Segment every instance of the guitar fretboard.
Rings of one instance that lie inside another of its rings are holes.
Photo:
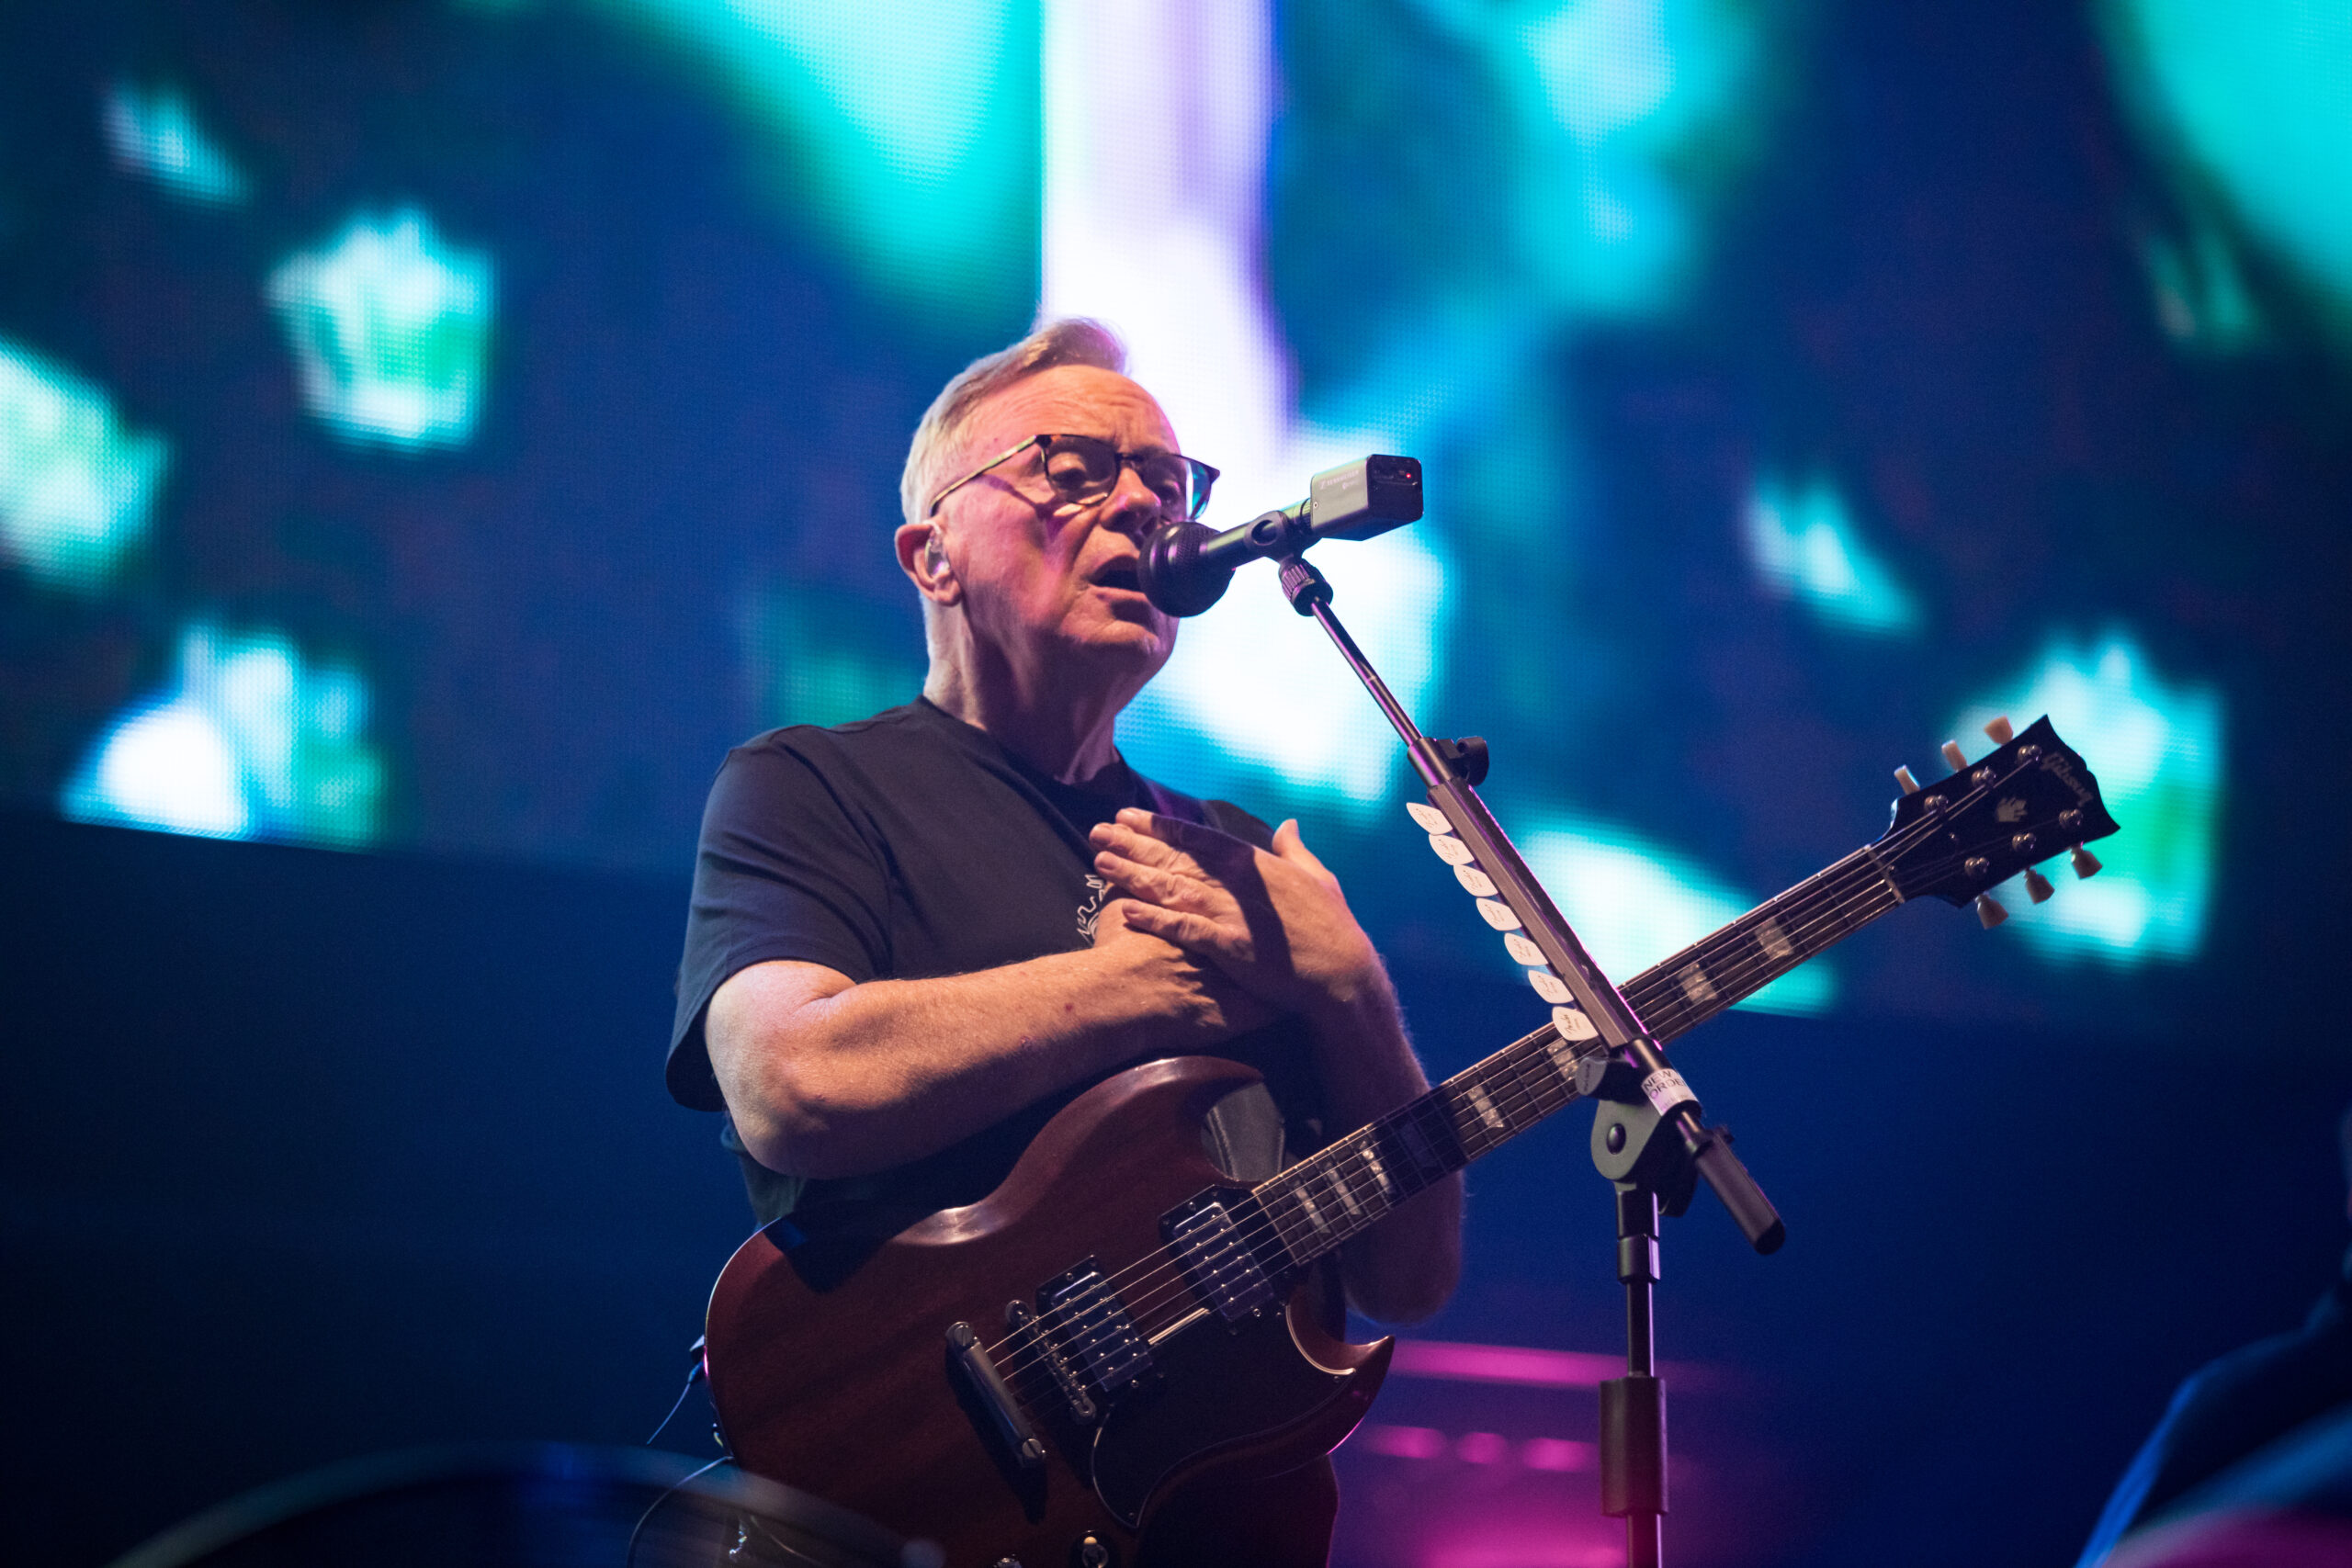
[[[1598,1037],[1569,1041],[1549,1022],[1395,1111],[1260,1184],[1252,1193],[1296,1266],[1329,1252],[1419,1192],[1552,1116],[1576,1099],[1578,1061],[1607,1051]],[[1660,1044],[1684,1033],[1904,902],[1871,848],[1865,847],[1634,978],[1621,988],[1638,1019]]]

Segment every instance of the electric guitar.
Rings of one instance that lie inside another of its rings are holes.
[[[1200,1122],[1216,1100],[1257,1079],[1252,1068],[1204,1056],[1149,1062],[1093,1086],[1045,1125],[1002,1185],[980,1203],[937,1213],[879,1244],[819,1243],[780,1220],[743,1244],[718,1279],[707,1318],[709,1388],[727,1439],[742,1468],[861,1512],[903,1535],[939,1542],[949,1568],[1130,1568],[1146,1552],[1156,1510],[1187,1483],[1212,1473],[1275,1474],[1328,1453],[1363,1417],[1385,1374],[1394,1342],[1346,1343],[1319,1326],[1306,1269],[1430,1184],[1548,1119],[1579,1097],[1579,1065],[1605,1051],[1582,1014],[1561,1007],[1555,1020],[1400,1108],[1250,1188],[1234,1184],[1204,1155]],[[1623,986],[1623,994],[1658,1043],[1683,1033],[1899,905],[1925,895],[1975,905],[1987,926],[2003,916],[1987,889],[2020,871],[2036,903],[2051,892],[2034,864],[2069,851],[2078,875],[2098,869],[2083,844],[2116,831],[2090,772],[2043,719],[2012,738],[2005,720],[1987,727],[1998,748],[1973,766],[1948,742],[1952,775],[1921,788],[1907,774],[1886,834]],[[1432,848],[1459,872],[1469,859],[1460,840],[1432,830]],[[1532,944],[1519,937],[1513,958],[1540,964]],[[1441,829],[1444,819],[1423,807],[1416,821]]]

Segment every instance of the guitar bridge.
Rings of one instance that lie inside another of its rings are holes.
[[[1092,1426],[1100,1417],[1100,1408],[1075,1374],[1053,1337],[1039,1325],[1036,1314],[1020,1302],[1008,1303],[1005,1312],[1006,1325],[1017,1336],[1026,1332],[1029,1342],[1035,1345],[1064,1400],[1069,1416],[1081,1426]]]
[[[998,1435],[1022,1469],[1033,1470],[1044,1464],[1046,1450],[1031,1426],[1017,1396],[1011,1390],[970,1325],[958,1321],[951,1325],[946,1334],[948,1357],[989,1416]]]

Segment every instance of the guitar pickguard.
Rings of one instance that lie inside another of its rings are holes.
[[[1338,1443],[1367,1410],[1381,1378],[1362,1375],[1374,1359],[1384,1373],[1389,1341],[1365,1348],[1295,1332],[1295,1325],[1312,1325],[1312,1283],[1296,1293],[1288,1311],[1275,1307],[1230,1325],[1208,1316],[1160,1341],[1154,1350],[1163,1376],[1155,1387],[1111,1407],[1091,1447],[1091,1479],[1104,1506],[1133,1529],[1176,1483],[1222,1461],[1244,1464],[1254,1455],[1323,1453]],[[1345,1364],[1319,1365],[1317,1355]]]

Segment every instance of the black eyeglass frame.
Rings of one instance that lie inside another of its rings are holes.
[[[1195,521],[1205,505],[1216,480],[1222,475],[1220,469],[1184,454],[1155,452],[1140,454],[1121,451],[1102,438],[1073,433],[1046,433],[1031,435],[939,491],[926,508],[925,518],[933,517],[947,496],[1031,448],[1046,451],[1056,441],[1083,442],[1110,450],[1118,458],[1119,468],[1135,468],[1141,478],[1140,461],[1157,457],[1169,457],[1186,465],[1193,476],[1193,505],[1181,518],[1163,506],[1161,513],[1171,521]],[[1107,495],[1117,487],[1116,468],[1108,486],[1102,493]],[[1066,500],[1083,501],[1082,493],[1064,496]]]

